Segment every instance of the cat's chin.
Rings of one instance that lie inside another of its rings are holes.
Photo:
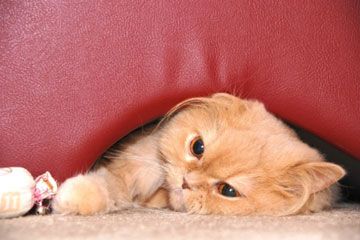
[[[170,205],[173,210],[181,212],[185,212],[186,210],[184,199],[184,194],[182,189],[180,188],[175,189],[171,190],[169,195]]]

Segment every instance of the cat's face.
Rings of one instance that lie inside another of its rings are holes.
[[[160,143],[160,151],[166,163],[168,186],[171,206],[174,210],[208,214],[265,214],[278,215],[298,212],[307,206],[315,193],[320,193],[322,203],[316,202],[320,209],[330,203],[331,194],[325,190],[345,174],[344,170],[337,165],[323,162],[322,156],[315,150],[300,141],[294,132],[265,110],[262,104],[254,101],[242,100],[227,94],[216,94],[209,98],[203,98],[191,99],[180,104],[169,115],[169,119],[162,131]]]

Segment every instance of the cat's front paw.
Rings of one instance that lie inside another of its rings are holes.
[[[61,186],[54,200],[53,205],[54,212],[59,213],[69,214],[90,215],[107,212],[109,207],[108,200],[109,196],[105,186],[102,186],[101,184],[95,176],[83,175],[79,175],[65,181]]]

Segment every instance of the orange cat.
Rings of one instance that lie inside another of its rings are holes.
[[[85,175],[79,175],[69,179],[62,184],[53,205],[55,212],[87,215],[107,212],[140,206],[160,208],[168,207],[174,210],[203,214],[282,215],[315,212],[331,206],[332,202],[336,199],[337,189],[336,182],[345,175],[344,169],[337,165],[325,162],[321,154],[299,140],[295,133],[279,120],[265,110],[264,105],[256,101],[245,100],[223,93],[219,93],[207,98],[195,98],[184,101],[171,110],[157,127],[147,132],[139,131],[127,137],[117,149],[110,154],[110,162]]]

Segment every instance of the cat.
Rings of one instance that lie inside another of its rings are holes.
[[[108,153],[109,162],[102,162],[94,171],[68,179],[61,185],[53,204],[54,211],[58,213],[86,215],[111,212],[136,207],[167,208],[177,211],[202,214],[247,215],[266,215],[279,216],[317,212],[330,207],[338,195],[337,181],[345,175],[345,170],[336,164],[325,162],[323,156],[316,150],[301,141],[293,130],[268,112],[262,103],[254,100],[247,100],[225,93],[218,93],[211,96],[188,99],[175,106],[158,124],[148,129],[138,131],[125,138],[120,145]]]

